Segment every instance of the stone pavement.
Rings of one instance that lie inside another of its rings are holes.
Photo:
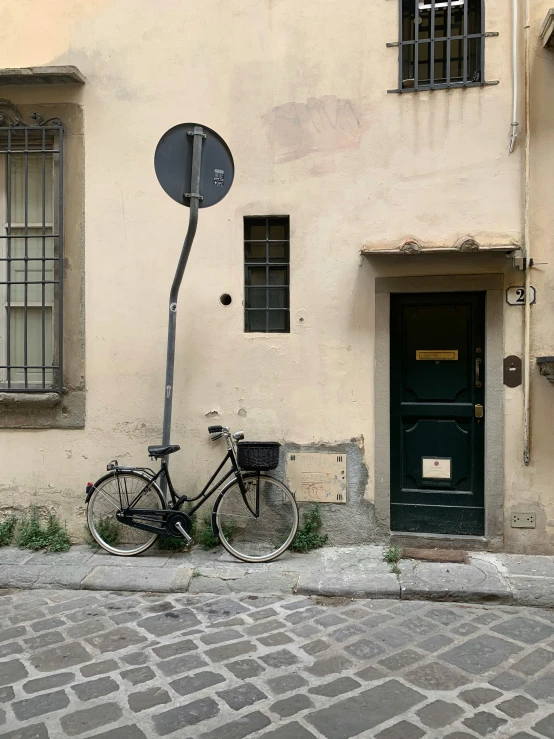
[[[554,737],[554,611],[511,606],[420,602],[416,601],[325,599],[319,597],[95,592],[38,590],[0,590],[0,737],[7,739],[146,739],[169,736],[181,739],[349,739],[356,736],[365,739],[477,739],[481,737],[522,739]]]
[[[328,547],[305,554],[287,553],[273,563],[254,565],[239,562],[221,549],[209,552],[196,548],[190,552],[173,554],[152,550],[143,556],[130,558],[114,557],[85,545],[72,547],[68,553],[54,554],[36,553],[9,547],[0,548],[0,588],[66,588],[88,590],[113,590],[226,594],[233,593],[318,595],[363,598],[423,599],[465,602],[501,603],[530,606],[554,607],[554,557],[481,553],[472,553],[469,564],[450,564],[401,560],[399,576],[392,574],[388,565],[382,561],[382,546]]]

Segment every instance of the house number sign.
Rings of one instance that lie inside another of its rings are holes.
[[[524,286],[512,286],[506,289],[506,300],[509,305],[525,305],[526,301],[525,297],[526,291]],[[536,292],[535,288],[531,286],[530,289],[530,304],[534,304],[536,301]]]

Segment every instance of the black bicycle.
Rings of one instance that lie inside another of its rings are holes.
[[[264,473],[278,466],[280,445],[275,442],[243,442],[243,432],[232,434],[225,426],[209,426],[208,431],[214,440],[225,438],[228,447],[225,457],[201,492],[195,497],[179,496],[172,483],[165,457],[181,449],[178,445],[147,447],[150,458],[162,460],[158,473],[149,468],[120,466],[116,460],[107,465],[108,473],[93,484],[89,483],[86,490],[87,522],[93,539],[105,550],[118,556],[131,556],[141,554],[154,544],[160,533],[192,542],[192,515],[221,487],[212,509],[211,522],[213,531],[227,551],[240,560],[248,562],[268,562],[280,556],[291,544],[298,526],[298,510],[294,494],[280,481]],[[171,500],[166,503],[157,482],[166,479]],[[232,468],[214,483],[228,461]],[[184,503],[195,504],[186,512],[179,509]]]

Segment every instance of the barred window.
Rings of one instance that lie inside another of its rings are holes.
[[[245,288],[245,332],[289,332],[289,250],[290,244],[289,221],[288,217],[245,217],[244,222]]]
[[[484,0],[400,0],[399,78],[399,89],[390,92],[406,92],[429,89],[477,86],[484,84]]]
[[[61,125],[47,123],[28,126],[19,123],[15,126],[0,127],[0,389],[4,392],[33,392],[62,391],[62,276],[63,272],[62,233],[62,156],[63,134]]]

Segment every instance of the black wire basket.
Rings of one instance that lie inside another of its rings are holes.
[[[279,454],[280,444],[277,442],[249,442],[243,441],[238,443],[238,463],[241,469],[253,471],[271,470],[277,468],[279,461]]]

